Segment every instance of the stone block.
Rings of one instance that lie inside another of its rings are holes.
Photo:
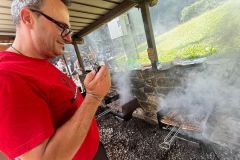
[[[134,78],[131,79],[131,84],[132,84],[134,88],[141,88],[145,86],[146,85],[144,81],[145,80]]]
[[[175,88],[172,87],[157,87],[156,90],[157,90],[157,94],[161,94],[166,95],[172,90]]]
[[[145,93],[143,91],[135,89],[132,89],[132,93],[133,93],[135,97],[136,95],[136,98],[140,101],[147,101],[147,97]]]
[[[175,79],[169,78],[159,78],[157,81],[157,85],[160,87],[171,87],[175,86],[177,81]]]
[[[131,76],[130,74],[131,78],[135,78],[142,79],[142,71],[140,70],[132,70],[131,72]]]
[[[155,91],[154,87],[147,85],[145,85],[144,88],[144,92],[147,93],[154,93]]]
[[[152,79],[147,79],[149,80],[145,80],[145,83],[148,85],[152,86]]]
[[[155,73],[155,77],[160,78],[165,78],[166,76],[167,71],[158,71]]]
[[[147,101],[148,103],[153,105],[158,106],[159,101],[159,97],[155,95],[148,95],[148,100]]]
[[[146,109],[144,108],[148,107],[148,105],[147,101],[145,101],[139,100],[139,102],[143,109]]]
[[[145,80],[149,79],[153,79],[155,76],[155,72],[154,72],[151,70],[144,70],[142,75]]]

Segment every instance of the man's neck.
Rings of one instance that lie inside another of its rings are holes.
[[[8,51],[13,52],[17,54],[20,54],[24,56],[38,59],[45,59],[43,56],[42,58],[40,53],[39,55],[36,49],[35,49],[33,44],[30,42],[24,40],[24,43],[23,41],[19,41],[17,37],[16,38],[13,43],[11,48],[10,46],[7,50]]]

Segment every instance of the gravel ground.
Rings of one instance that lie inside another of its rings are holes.
[[[240,153],[231,151],[217,145],[213,145],[215,152],[209,150],[203,149],[198,144],[185,141],[178,139],[174,142],[170,150],[165,150],[159,147],[159,144],[162,143],[165,137],[169,133],[166,130],[160,129],[158,125],[152,125],[140,119],[134,118],[126,122],[118,119],[111,114],[107,114],[98,120],[100,131],[101,140],[105,146],[108,156],[110,160],[216,160],[220,159],[229,160],[236,160],[240,159]]]

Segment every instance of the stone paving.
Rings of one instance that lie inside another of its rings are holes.
[[[110,160],[191,160],[219,160],[217,159],[226,160],[236,160],[240,159],[240,152],[235,152],[220,146],[216,145],[212,146],[214,150],[209,150],[204,147],[200,147],[201,145],[194,143],[192,143],[178,139],[174,142],[170,150],[165,150],[159,147],[159,144],[163,142],[163,140],[168,133],[168,131],[161,129],[159,129],[158,125],[154,125],[150,124],[143,120],[137,118],[133,118],[128,121],[122,121],[115,117],[111,114],[107,114],[98,120],[100,130],[101,140],[105,146],[107,151],[108,156]]]

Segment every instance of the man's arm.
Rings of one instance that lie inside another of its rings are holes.
[[[71,160],[74,156],[82,144],[86,136],[91,125],[97,109],[101,102],[96,97],[87,94],[83,102],[71,119],[67,121],[64,125],[57,129],[54,135],[50,138],[46,140],[41,144],[19,157],[22,160]],[[103,98],[109,90],[111,85],[111,81],[108,69],[103,65],[100,70],[96,75],[94,71],[90,73],[86,76],[84,83],[86,88],[87,93],[93,93]]]

